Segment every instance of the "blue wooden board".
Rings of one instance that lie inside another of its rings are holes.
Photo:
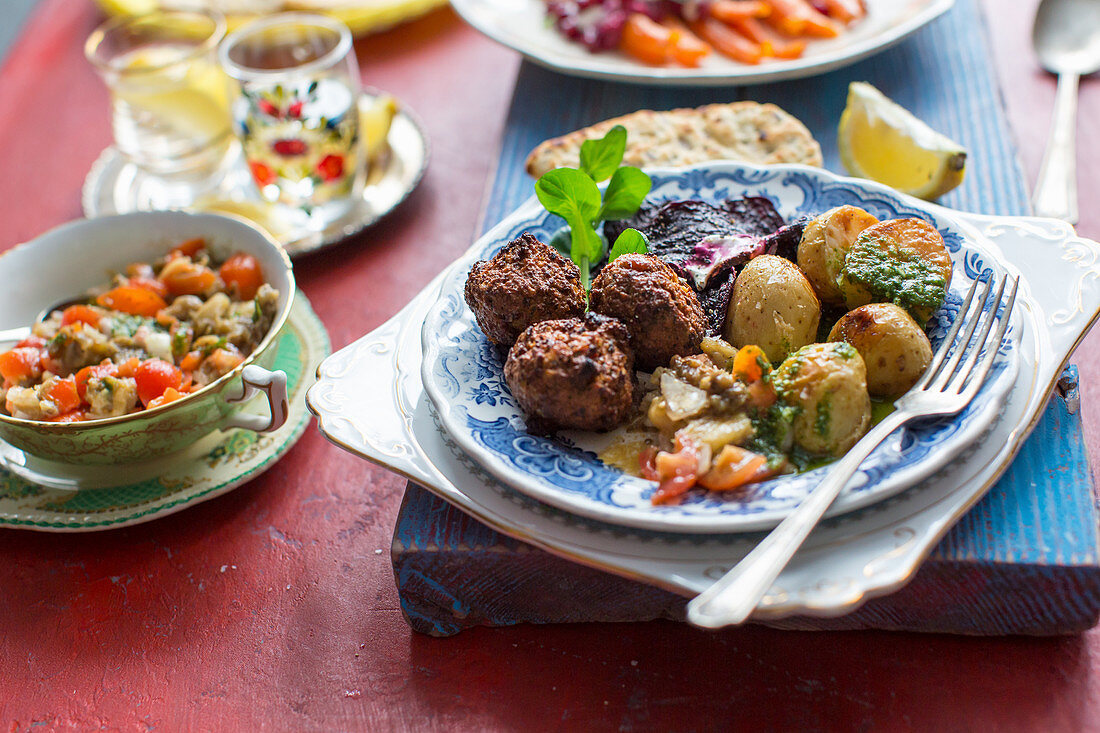
[[[821,143],[827,168],[841,171],[834,138],[849,82],[866,79],[940,131],[965,144],[970,152],[966,182],[940,202],[961,210],[1008,215],[1028,213],[1027,190],[1001,103],[981,16],[975,0],[959,0],[954,10],[897,47],[850,68],[816,78],[757,87],[676,89],[575,79],[526,63],[521,67],[484,220],[487,229],[533,193],[533,183],[522,166],[528,152],[541,141],[606,118],[643,108],[664,109],[743,99],[776,103],[804,121]],[[793,619],[780,624],[791,628],[882,628],[981,634],[1016,633],[1045,634],[1067,633],[1091,627],[1100,615],[1100,558],[1097,511],[1079,419],[1055,397],[1012,466],[987,496],[948,534],[909,586],[842,619]],[[493,532],[421,489],[410,486],[394,535],[394,566],[403,607],[414,629],[446,635],[469,625],[681,617],[683,600],[669,593],[570,564]],[[563,592],[548,595],[541,583],[551,579]]]

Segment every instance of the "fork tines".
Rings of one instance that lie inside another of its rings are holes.
[[[993,277],[976,280],[964,300],[953,323],[925,374],[914,389],[929,392],[947,392],[971,396],[979,389],[992,365],[1006,331],[1017,293],[1019,278],[1012,278],[1011,288],[1006,301],[1002,305],[1002,299],[1009,277],[1005,274],[998,281],[995,294],[990,295],[993,288]],[[975,306],[975,295],[980,285],[984,285]],[[993,338],[988,337],[995,323],[999,324]],[[964,323],[966,327],[962,337],[957,336]]]

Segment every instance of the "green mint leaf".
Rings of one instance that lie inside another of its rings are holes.
[[[604,194],[602,206],[597,217],[599,221],[624,219],[634,214],[639,208],[652,187],[652,181],[649,176],[636,167],[621,167],[614,172]]]
[[[572,237],[569,226],[565,226],[556,231],[549,242],[550,246],[566,257],[571,257]]]
[[[600,192],[595,182],[586,174],[577,169],[567,168],[559,168],[548,172],[538,179],[535,185],[536,195],[544,207],[551,213],[559,215],[572,225],[574,219],[590,222],[596,218],[601,205]]]
[[[569,219],[569,223],[572,239],[572,245],[570,255],[573,261],[581,267],[583,259],[589,263],[595,263],[600,260],[603,250],[603,241],[587,219]]]
[[[621,233],[616,240],[609,254],[608,261],[612,262],[620,256],[626,254],[647,254],[649,250],[648,245],[648,241],[644,234],[637,230],[632,228],[628,228]]]
[[[627,130],[621,125],[614,125],[603,138],[586,140],[582,144],[580,152],[580,170],[587,174],[596,182],[600,182],[612,176],[621,163],[625,150],[627,138]]]

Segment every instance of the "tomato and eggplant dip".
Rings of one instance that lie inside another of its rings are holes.
[[[266,282],[259,261],[252,255],[237,251],[222,262],[214,261],[204,239],[191,239],[177,245],[155,263],[135,262],[113,277],[109,285],[58,311],[32,326],[32,335],[0,355],[0,404],[5,414],[18,419],[57,422],[74,422],[121,416],[170,403],[203,388],[242,363],[264,337],[274,321],[279,293]]]
[[[528,234],[470,270],[465,296],[482,330],[508,354],[503,373],[531,432],[622,429],[645,439],[623,443],[624,450],[600,454],[615,465],[656,482],[653,503],[673,502],[693,488],[729,492],[781,474],[810,468],[844,454],[921,376],[933,356],[924,325],[945,300],[953,266],[939,231],[921,218],[882,220],[855,206],[840,206],[813,217],[786,223],[768,198],[744,197],[715,205],[695,200],[648,203],[628,220],[605,222],[603,233],[609,243],[631,228],[643,235],[646,252],[619,254],[599,266],[586,302],[576,264]]]

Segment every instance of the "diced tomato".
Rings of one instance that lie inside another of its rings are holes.
[[[117,366],[117,376],[122,377],[134,377],[141,361],[138,357],[131,357]]]
[[[57,380],[53,384],[46,392],[46,397],[57,406],[60,414],[71,412],[80,406],[81,400],[76,387],[74,377],[70,377],[65,379]]]
[[[696,484],[700,469],[700,459],[699,448],[694,444],[686,440],[681,441],[675,453],[658,452],[655,458],[655,465],[660,482],[658,489],[650,498],[654,505],[669,503],[686,492]]]
[[[36,379],[41,373],[40,359],[41,353],[38,348],[28,346],[26,347],[17,347],[9,351],[0,354],[0,374],[6,385],[15,385],[26,379]]]
[[[79,304],[67,307],[62,313],[62,326],[68,325],[78,322],[94,327],[98,326],[101,316],[99,312],[88,306]]]
[[[49,422],[60,423],[67,423],[83,421],[89,419],[88,411],[84,409],[75,409],[48,419]]]
[[[239,296],[243,300],[251,300],[264,282],[262,269],[257,259],[253,256],[243,252],[239,252],[232,255],[219,269],[219,274],[227,286],[233,284],[237,285]]]
[[[777,401],[778,397],[774,387],[768,380],[759,380],[748,385],[748,392],[750,401],[758,410],[765,410],[770,407]]]
[[[191,257],[206,248],[206,240],[203,238],[194,238],[185,241],[176,246],[170,251],[169,256],[171,258],[178,256],[184,256]]]
[[[215,285],[218,276],[207,267],[194,263],[188,257],[178,257],[167,264],[162,270],[159,278],[171,295],[199,295],[206,292]]]
[[[659,480],[659,476],[657,472],[655,461],[657,453],[657,447],[649,444],[639,455],[639,463],[640,473],[642,477],[648,480],[655,481]]]
[[[162,282],[154,277],[131,277],[128,281],[129,285],[145,289],[163,298],[169,294],[167,286]]]
[[[178,390],[182,384],[183,374],[177,367],[161,359],[149,359],[144,361],[138,366],[134,376],[137,387],[138,395],[143,404],[148,405],[155,399],[162,396],[169,389]]]
[[[166,404],[170,403],[182,398],[184,395],[176,389],[170,387],[160,396],[153,399],[147,404],[147,408],[151,409]]]
[[[81,400],[87,401],[86,393],[88,381],[93,378],[97,378],[101,379],[108,376],[117,376],[118,372],[118,366],[108,360],[104,360],[101,364],[83,368],[76,373],[75,378],[75,384],[78,395]]]
[[[766,466],[767,460],[764,456],[733,445],[726,445],[715,459],[710,469],[698,479],[699,484],[711,490],[729,490],[770,477],[771,473]]]
[[[24,347],[30,347],[41,348],[46,345],[46,340],[36,335],[31,335],[17,344],[15,348]]]
[[[126,266],[125,271],[128,278],[144,278],[151,279],[156,277],[153,269],[149,263],[141,262],[135,262]]]
[[[224,374],[230,371],[244,361],[244,356],[231,347],[224,349],[222,348],[214,349],[208,357],[208,363],[220,374]]]
[[[165,300],[156,294],[146,289],[129,285],[123,285],[106,292],[97,297],[97,305],[129,314],[150,317],[155,316],[157,312],[167,306]]]
[[[43,349],[40,352],[40,360],[39,362],[42,372],[49,372],[56,375],[60,374],[64,371],[62,364],[51,356],[47,350]]]
[[[203,359],[201,352],[197,350],[188,353],[181,359],[179,367],[183,372],[188,373],[192,372],[199,368]]]

